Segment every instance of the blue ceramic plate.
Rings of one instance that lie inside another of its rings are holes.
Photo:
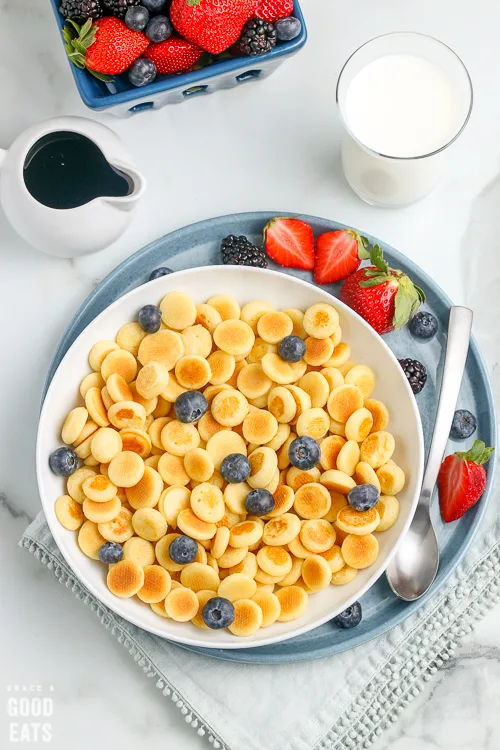
[[[253,663],[280,663],[320,658],[356,646],[385,632],[398,624],[422,605],[446,580],[467,550],[478,527],[488,499],[488,487],[480,503],[456,523],[443,525],[436,502],[433,515],[441,552],[441,565],[435,582],[430,592],[412,605],[395,598],[383,576],[362,599],[364,617],[362,623],[353,630],[342,631],[328,623],[298,637],[279,644],[252,649],[223,650],[183,647],[221,659]],[[147,281],[152,270],[164,264],[175,270],[220,263],[219,248],[221,239],[230,233],[243,234],[259,244],[263,227],[274,216],[287,214],[263,212],[231,215],[200,222],[172,233],[154,242],[130,257],[103,280],[85,301],[66,331],[52,361],[46,383],[45,390],[67,350],[82,330],[106,307],[127,292]],[[427,366],[428,378],[425,388],[417,397],[427,449],[432,431],[443,359],[451,301],[427,274],[398,252],[376,238],[367,235],[371,243],[378,242],[391,266],[405,270],[425,292],[427,297],[425,308],[431,310],[438,319],[440,326],[438,334],[432,341],[425,343],[415,340],[406,329],[388,335],[385,339],[398,358],[410,357],[418,359]],[[494,445],[496,430],[493,399],[485,368],[476,344],[472,341],[458,404],[476,414],[478,422],[477,435],[489,445]],[[343,227],[338,223],[311,216],[300,216],[312,225],[315,235]],[[308,272],[281,269],[312,283],[312,275]],[[332,285],[328,288],[334,296],[338,295],[339,285]],[[449,443],[449,452],[458,449],[458,444]],[[492,464],[487,469],[491,478]]]

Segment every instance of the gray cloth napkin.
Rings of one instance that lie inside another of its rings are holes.
[[[224,662],[184,650],[127,622],[103,606],[76,578],[58,550],[42,512],[26,530],[20,544],[42,562],[98,616],[103,625],[128,651],[138,665],[164,695],[172,701],[195,731],[206,736],[216,750],[336,750],[368,748],[418,693],[424,684],[450,656],[461,639],[500,597],[500,523],[496,506],[499,484],[496,480],[491,489],[489,506],[480,530],[464,559],[439,592],[415,613],[387,634],[344,653],[312,662],[266,666]],[[248,688],[258,683],[258,691]]]

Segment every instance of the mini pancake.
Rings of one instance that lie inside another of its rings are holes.
[[[304,314],[303,325],[305,330],[308,335],[318,339],[324,339],[333,335],[339,324],[339,316],[335,308],[330,305],[323,303],[318,303],[308,308]]]
[[[229,510],[238,515],[246,515],[245,500],[248,494],[251,490],[251,487],[245,481],[240,483],[229,483],[224,490],[224,501]]]
[[[216,559],[208,552],[206,552],[206,564],[210,567],[219,575],[219,567]]]
[[[186,622],[193,619],[197,614],[199,606],[199,602],[197,596],[194,591],[184,587],[179,587],[170,591],[165,600],[165,610],[168,616],[175,621],[182,622]]]
[[[277,584],[281,587],[294,585],[301,576],[301,573],[303,561],[304,560],[297,557],[291,553],[292,562],[292,566],[290,572]]]
[[[160,418],[168,416],[170,412],[172,407],[171,403],[167,401],[160,395],[157,400],[157,405],[152,412],[154,419]]]
[[[113,373],[107,378],[106,385],[107,392],[113,403],[121,401],[129,401],[133,400],[133,394],[128,384],[120,373]]]
[[[318,338],[309,337],[305,339],[306,347],[306,351],[304,355],[304,361],[309,365],[319,367],[317,366],[322,366],[329,361],[334,351],[334,346],[331,338],[318,339]]]
[[[291,430],[290,426],[287,424],[278,423],[278,429],[276,434],[273,439],[264,445],[263,447],[267,447],[271,449],[276,452],[282,447],[288,438],[290,434]]]
[[[88,390],[85,397],[85,405],[91,419],[100,427],[106,427],[109,423],[107,412],[103,400],[100,388],[94,387]]]
[[[153,542],[157,541],[167,533],[167,523],[165,518],[159,511],[152,508],[144,507],[135,511],[132,517],[132,525],[136,534],[142,538]]]
[[[160,565],[171,573],[171,574],[182,570],[184,566],[173,561],[170,556],[169,551],[170,546],[174,539],[182,535],[174,532],[167,534],[158,541],[155,546],[155,555]]]
[[[114,427],[120,430],[126,428],[136,428],[143,429],[145,424],[146,414],[144,407],[140,404],[133,401],[122,401],[112,405],[108,411],[109,420]]]
[[[127,540],[123,545],[124,554],[123,559],[130,560],[134,562],[140,567],[146,568],[148,566],[153,565],[155,558],[155,553],[153,545],[151,542],[140,537],[134,536]]]
[[[136,381],[136,391],[141,397],[149,400],[159,396],[167,386],[169,378],[169,372],[163,364],[152,361],[146,364],[138,373]]]
[[[343,559],[340,546],[334,544],[332,547],[325,551],[318,554],[325,559],[328,564],[333,574],[339,571],[344,567],[345,563],[344,559]]]
[[[289,316],[292,320],[293,325],[293,329],[292,334],[295,335],[304,340],[307,336],[306,332],[303,325],[304,314],[301,310],[294,308],[283,309],[284,313]]]
[[[278,350],[277,345],[269,343],[264,341],[259,337],[257,337],[253,346],[248,356],[248,362],[251,364],[255,364],[260,363],[265,354],[270,353],[277,353]]]
[[[200,324],[196,324],[188,327],[182,331],[182,336],[186,355],[198,355],[205,358],[209,356],[212,349],[212,337],[210,333],[205,327]]]
[[[101,365],[101,374],[106,381],[113,374],[118,374],[124,379],[126,383],[133,381],[137,373],[137,362],[134,356],[128,351],[120,349],[116,349],[107,354]]]
[[[91,438],[96,432],[99,429],[97,424],[92,420],[89,419],[86,423],[82,431],[76,440],[73,444],[76,452],[76,449],[83,445],[88,446],[93,444]]]
[[[254,300],[244,305],[241,309],[240,318],[251,327],[255,334],[257,333],[257,323],[264,313],[268,312],[273,310],[273,306],[268,302],[263,300]]]
[[[95,476],[91,476],[85,479],[82,485],[82,489],[86,497],[95,502],[100,503],[104,503],[113,499],[117,493],[117,488],[107,476],[97,475]]]
[[[129,352],[135,357],[137,357],[140,344],[146,334],[141,328],[137,322],[131,322],[125,324],[120,328],[116,337],[116,342],[120,348]]]
[[[205,623],[202,616],[202,612],[205,605],[210,599],[215,597],[216,593],[211,590],[201,590],[196,592],[199,604],[197,613],[191,620],[192,624],[202,629],[208,630],[209,628]]]
[[[375,486],[380,492],[381,490],[380,483],[377,475],[374,469],[367,462],[360,461],[357,465],[353,476],[357,484],[371,484]]]
[[[219,577],[213,568],[205,564],[194,562],[184,566],[181,572],[181,584],[195,592],[202,590],[210,590],[217,591],[220,582]]]
[[[98,560],[98,551],[105,542],[105,538],[101,535],[98,529],[97,524],[91,521],[87,520],[82,525],[79,530],[77,539],[79,547],[86,556],[94,560]]]
[[[392,527],[399,517],[400,509],[400,504],[398,498],[394,496],[381,495],[379,501],[375,507],[380,517],[380,522],[375,531],[378,532],[382,532],[387,530]]]
[[[87,421],[88,415],[88,410],[84,407],[77,407],[70,411],[62,427],[61,434],[62,441],[68,445],[72,444],[77,440],[83,429]]]
[[[163,427],[161,434],[161,440],[163,448],[170,454],[176,456],[183,457],[191,450],[199,446],[200,438],[199,434],[195,426],[191,423],[183,423],[177,420],[172,420]]]
[[[122,507],[117,516],[110,521],[103,523],[99,523],[98,528],[99,532],[105,540],[119,543],[123,543],[132,537],[134,533],[132,522],[132,512],[123,506]]]
[[[209,382],[213,385],[220,385],[226,383],[232,376],[235,370],[236,364],[234,356],[220,350],[217,350],[208,356],[208,363],[210,367],[211,375]]]
[[[109,340],[101,340],[93,346],[89,354],[89,364],[93,371],[100,372],[102,363],[107,355],[111,352],[120,349],[116,342]]]
[[[222,462],[225,457],[233,453],[240,453],[246,457],[247,451],[246,444],[243,438],[236,433],[229,430],[224,430],[217,433],[208,439],[206,449],[210,455],[214,463],[215,468],[219,470]]]
[[[277,344],[285,337],[292,334],[293,328],[293,322],[289,316],[282,312],[274,311],[267,311],[259,319],[257,323],[257,332],[260,338],[267,343]]]
[[[150,426],[154,420],[154,418],[152,414],[149,415],[148,414],[145,421],[144,430],[145,431],[147,432]]]
[[[185,393],[187,389],[179,384],[174,374],[171,371],[167,385],[163,392],[162,391],[161,397],[171,403],[175,403],[175,402],[180,394]]]
[[[248,553],[248,547],[242,547],[236,548],[229,545],[223,554],[217,560],[219,568],[230,568],[232,569],[244,561]]]
[[[376,469],[384,465],[391,458],[395,448],[395,440],[391,433],[383,431],[372,432],[361,444],[360,460],[366,462]]]
[[[335,347],[341,342],[342,338],[342,329],[340,325],[339,325],[332,336],[331,337],[334,347]]]
[[[272,380],[264,373],[260,364],[247,364],[240,371],[237,378],[237,386],[240,392],[244,394],[249,399],[255,399],[266,396],[266,405],[267,403],[267,395],[271,388],[272,384]]]
[[[319,555],[313,555],[304,560],[302,567],[302,578],[307,587],[314,592],[321,590],[330,584],[331,580],[332,572],[328,563],[324,558]]]
[[[327,489],[321,484],[314,482],[299,487],[295,494],[294,507],[296,513],[304,519],[318,519],[327,514],[331,506],[331,498]]]
[[[321,407],[307,409],[301,413],[296,422],[296,431],[298,436],[308,436],[318,440],[324,437],[328,432],[330,424],[330,419],[328,415]]]
[[[364,407],[371,413],[373,420],[373,424],[370,432],[376,432],[385,430],[389,422],[389,413],[387,407],[380,401],[376,399],[365,399]]]
[[[249,443],[253,443],[260,445],[267,443],[274,438],[278,430],[278,423],[275,417],[269,412],[263,409],[256,409],[247,414],[243,421],[243,436]]]
[[[197,542],[198,550],[197,554],[195,558],[194,562],[200,563],[207,566],[208,555],[204,545],[210,545],[212,541],[204,541],[202,542]]]
[[[322,407],[326,405],[330,391],[330,387],[327,379],[320,372],[309,372],[300,379],[298,384],[300,388],[310,395],[312,409],[313,408]]]
[[[84,521],[84,516],[82,506],[75,500],[68,495],[62,495],[56,500],[54,508],[57,518],[63,527],[68,530],[74,531],[80,528]]]
[[[256,555],[252,552],[247,552],[245,556],[242,561],[237,564],[226,569],[229,575],[237,573],[241,573],[252,578],[254,578],[258,568],[257,564]]]
[[[320,481],[327,489],[346,494],[355,486],[354,480],[348,475],[346,473],[339,470],[328,470],[321,475]]]
[[[196,306],[196,316],[195,325],[202,325],[212,336],[216,327],[222,322],[222,318],[219,312],[214,306],[206,304],[200,304]]]
[[[261,409],[265,409],[267,406],[267,394],[266,394],[262,396],[254,399],[249,399],[249,404],[256,408]]]
[[[288,549],[296,558],[301,559],[305,559],[310,556],[314,553],[307,549],[302,543],[300,536],[300,531],[302,527],[306,522],[305,520],[302,520],[300,526],[299,533],[288,545]]]
[[[140,567],[130,560],[122,560],[111,567],[107,575],[107,585],[110,591],[116,596],[120,598],[129,598],[137,594],[144,584],[144,569]]]
[[[198,485],[192,490],[190,498],[190,504],[193,511],[199,519],[208,523],[214,524],[223,518],[225,508],[223,495],[220,489],[207,481]]]
[[[298,517],[292,513],[285,513],[282,515],[270,520],[265,524],[262,536],[263,543],[272,546],[284,546],[288,544],[300,533],[300,521]]]
[[[169,619],[170,619],[165,610],[164,603],[164,601],[156,603],[154,603],[154,602],[149,605],[152,611],[157,615],[164,618]],[[171,583],[173,584],[178,582],[172,581]]]
[[[336,536],[335,532],[331,524],[325,520],[319,519],[314,520],[306,520],[301,526],[300,535],[300,539],[304,547],[315,554],[327,551],[334,545]]]
[[[216,560],[222,556],[226,550],[229,544],[230,534],[229,528],[222,526],[217,529],[215,536],[212,541],[211,552],[212,557]]]
[[[212,375],[209,362],[204,358],[197,355],[184,355],[177,363],[175,367],[175,375],[178,383],[185,388],[192,390],[200,390],[209,382]]]
[[[311,399],[308,393],[296,385],[287,385],[286,388],[291,394],[295,401],[296,405],[296,412],[294,417],[291,421],[292,424],[295,424],[302,413],[312,407]]]
[[[376,472],[380,485],[381,492],[385,495],[397,495],[404,487],[406,479],[403,470],[395,464],[387,463],[378,468]]]
[[[263,617],[261,627],[266,627],[274,623],[279,617],[281,610],[280,601],[274,593],[266,590],[258,589],[255,594],[250,599],[258,605],[262,611]]]
[[[183,462],[183,458],[166,453],[164,453],[160,456],[157,469],[165,484],[172,486],[177,485],[186,486],[191,479],[185,470]]]
[[[144,461],[138,454],[131,451],[122,451],[113,458],[109,464],[108,471],[109,479],[118,487],[128,488],[134,486],[142,479],[145,470]]]
[[[259,567],[265,572],[274,577],[278,577],[282,578],[290,573],[292,566],[292,558],[288,551],[283,547],[266,545],[261,547],[257,553],[257,562]]]
[[[239,319],[241,310],[239,304],[232,296],[225,294],[213,295],[206,303],[214,308],[215,308],[220,315],[223,322],[230,319]]]
[[[245,396],[235,389],[228,389],[222,391],[215,396],[211,405],[211,411],[214,418],[219,424],[225,427],[232,427],[241,424],[245,418],[248,412],[248,402]]]
[[[325,471],[335,469],[337,465],[337,457],[341,449],[344,445],[346,441],[342,436],[332,435],[325,438],[321,443],[321,455],[320,462],[321,466]]]
[[[257,603],[249,599],[241,599],[234,603],[235,616],[233,621],[228,628],[234,635],[245,637],[249,636],[256,632],[261,627],[263,620],[263,615],[262,610]]]
[[[362,442],[369,434],[373,425],[373,418],[369,410],[364,407],[353,412],[346,422],[345,427],[346,436],[348,440],[353,440],[357,442]]]
[[[331,418],[330,421],[330,426],[329,430],[332,434],[340,436],[345,437],[345,424],[337,421]]]
[[[261,366],[265,374],[275,383],[282,385],[292,384],[305,373],[298,374],[297,369],[292,367],[292,363],[285,362],[277,353],[269,352],[262,357],[261,362]]]
[[[331,585],[345,585],[351,582],[357,576],[358,570],[349,566],[350,565],[344,565],[341,569],[337,571],[332,574]]]
[[[345,342],[339,342],[334,348],[331,356],[325,364],[325,367],[333,367],[338,368],[349,360],[350,352],[350,346]]]
[[[205,449],[199,448],[189,450],[184,457],[184,468],[191,479],[200,482],[206,482],[211,478],[214,472],[214,464],[210,455]]]
[[[255,335],[249,325],[241,320],[231,319],[224,321],[218,325],[213,334],[214,341],[218,348],[233,356],[246,356],[251,350],[255,342]]]
[[[279,622],[287,622],[298,618],[306,611],[308,602],[308,594],[296,584],[291,586],[279,588],[275,595],[278,599],[280,604],[280,616],[277,618]]]
[[[143,366],[154,360],[164,365],[169,371],[173,369],[178,360],[184,355],[184,344],[180,334],[173,331],[162,329],[155,333],[146,335],[139,346],[138,359]]]
[[[273,586],[281,582],[283,578],[282,576],[272,576],[267,573],[257,566],[257,570],[255,574],[255,579],[257,583],[262,584],[271,585]]]
[[[290,465],[290,460],[288,452],[289,451],[289,447],[293,441],[297,436],[295,432],[291,432],[287,438],[281,448],[277,450],[278,463],[278,467],[281,472],[285,471]],[[284,483],[283,481],[280,483]]]
[[[368,399],[375,388],[375,375],[372,369],[365,365],[356,365],[348,371],[345,377],[345,383],[356,385],[362,392],[364,399]]]
[[[242,599],[249,599],[253,597],[256,592],[257,588],[255,580],[247,575],[240,573],[235,573],[228,576],[220,583],[217,591],[218,595],[227,599],[232,602],[235,602]]]
[[[280,469],[276,468],[274,475],[272,479],[264,488],[268,491],[273,495],[279,484],[280,474],[279,470]]]
[[[107,412],[114,403],[113,399],[111,397],[107,388],[107,386],[104,386],[101,390],[101,397],[106,410]]]
[[[270,391],[267,398],[267,407],[269,411],[276,419],[280,423],[288,423],[295,417],[297,408],[295,400],[293,396],[289,390],[282,386],[278,386]]]
[[[93,372],[85,376],[81,382],[79,390],[82,397],[84,400],[88,390],[93,387],[101,389],[105,386],[105,382],[102,376],[99,372]]]
[[[168,328],[180,331],[190,326],[194,325],[196,318],[196,308],[191,298],[183,292],[174,291],[167,294],[160,302],[160,309],[162,313],[162,320]]]
[[[145,465],[156,470],[158,469],[158,466],[160,455],[151,455],[144,461]]]
[[[142,587],[137,593],[139,599],[146,603],[157,603],[163,601],[170,591],[171,587],[171,578],[168,572],[162,566],[151,564],[143,568],[144,572],[144,582]]]
[[[349,476],[352,476],[359,461],[360,451],[358,443],[353,440],[347,440],[342,447],[337,456],[337,466],[338,470],[343,472]]]
[[[85,498],[85,494],[83,490],[83,484],[87,478],[94,477],[96,476],[96,472],[90,467],[81,467],[68,477],[67,482],[67,491],[70,496],[80,504],[82,504]]]
[[[359,535],[363,535],[368,534],[376,530],[380,522],[380,518],[375,507],[365,511],[360,511],[356,510],[349,505],[339,510],[335,524],[339,528],[348,534]]]
[[[88,456],[88,457],[84,459],[84,465],[87,466],[94,467],[99,465],[99,462],[91,455]]]
[[[331,499],[331,506],[328,512],[323,518],[327,521],[333,524],[336,520],[339,510],[349,504],[345,496],[339,492],[334,490],[329,490],[330,495]]]
[[[330,415],[333,419],[341,423],[345,424],[352,413],[363,406],[363,397],[361,391],[355,386],[346,384],[338,387],[332,390],[328,399],[327,408]]]
[[[120,435],[122,439],[122,450],[135,452],[143,459],[147,458],[151,453],[152,445],[151,439],[145,430],[138,428],[125,428],[120,431]]]
[[[247,520],[244,521],[237,524],[230,529],[230,538],[229,543],[232,548],[247,548],[261,540],[263,533],[263,528],[261,524],[254,520]]]
[[[276,452],[269,448],[263,446],[254,450],[249,456],[250,470],[250,474],[247,480],[247,484],[253,489],[260,488],[265,488],[272,482],[277,470],[277,457]]]
[[[137,391],[135,382],[128,384],[133,397],[133,401],[142,406],[144,409],[147,417],[155,411],[160,397],[156,397],[149,399],[142,397]]]
[[[208,443],[209,439],[219,432],[226,430],[227,428],[216,420],[209,410],[199,421],[197,424],[199,434],[202,440]]]
[[[219,393],[224,390],[229,390],[234,387],[227,383],[223,383],[219,385],[209,385],[204,389],[203,394],[207,400],[209,407],[212,403],[215,396]]]
[[[144,473],[142,479],[134,486],[126,489],[126,494],[127,500],[131,507],[135,510],[142,508],[153,508],[157,505],[163,490],[163,481],[159,473],[155,470],[149,467],[145,467]]]
[[[169,423],[173,418],[166,416],[164,417],[156,418],[152,423],[148,429],[148,434],[151,440],[152,445],[162,450],[163,452],[163,446],[161,442],[161,432],[164,426]]]
[[[317,466],[309,470],[302,470],[292,466],[287,472],[286,479],[288,485],[296,492],[302,487],[307,484],[316,483],[320,480],[321,474]]]
[[[379,544],[377,538],[371,533],[364,535],[357,535],[349,534],[342,544],[342,555],[347,565],[356,569],[363,569],[368,567],[374,563],[377,559],[379,554]]]
[[[195,514],[191,508],[188,508],[180,511],[177,517],[177,525],[180,531],[198,541],[211,540],[215,535],[217,528],[213,522],[204,521]]]
[[[284,514],[292,508],[294,503],[295,494],[292,488],[285,484],[282,484],[277,486],[277,487],[273,494],[273,497],[275,504],[274,510],[267,514],[266,518],[274,518]]]
[[[326,367],[320,370],[320,374],[327,380],[330,390],[332,390],[344,384],[344,378],[341,372],[337,368],[331,367]]]

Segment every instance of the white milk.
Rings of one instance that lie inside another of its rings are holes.
[[[352,78],[347,87],[342,108],[346,126],[355,139],[346,134],[342,150],[342,161],[346,178],[356,192],[368,202],[394,206],[410,203],[426,195],[435,185],[440,175],[445,152],[429,155],[443,148],[457,135],[463,124],[463,108],[456,88],[445,70],[433,62],[417,54],[384,54],[363,66]]]

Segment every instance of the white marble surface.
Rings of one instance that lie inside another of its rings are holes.
[[[114,127],[136,157],[149,182],[149,191],[128,234],[106,252],[75,262],[42,256],[19,240],[0,212],[0,303],[3,359],[0,375],[0,569],[2,573],[0,672],[0,746],[8,747],[6,706],[9,686],[40,685],[54,687],[53,748],[78,750],[110,740],[125,750],[138,747],[197,750],[208,747],[136,667],[90,613],[40,565],[15,546],[23,530],[39,509],[34,469],[34,446],[40,390],[53,350],[72,315],[96,283],[119,262],[152,239],[195,220],[225,213],[252,210],[293,210],[335,218],[378,235],[405,252],[429,272],[455,301],[470,304],[476,311],[476,334],[495,373],[499,344],[497,321],[500,310],[500,257],[497,252],[500,193],[500,99],[498,93],[500,5],[493,0],[447,0],[404,3],[397,0],[301,0],[311,34],[307,48],[266,81],[122,121],[103,114],[94,117]],[[422,203],[396,212],[364,206],[346,187],[339,168],[338,151],[340,128],[334,105],[335,77],[351,50],[372,36],[393,30],[413,30],[433,34],[457,50],[469,68],[476,91],[472,120],[453,152],[449,172],[439,189]],[[442,671],[378,743],[375,750],[496,750],[500,745],[500,608],[495,608]],[[81,104],[66,63],[48,0],[0,0],[0,145],[5,146],[28,125],[61,113],[94,116]]]

